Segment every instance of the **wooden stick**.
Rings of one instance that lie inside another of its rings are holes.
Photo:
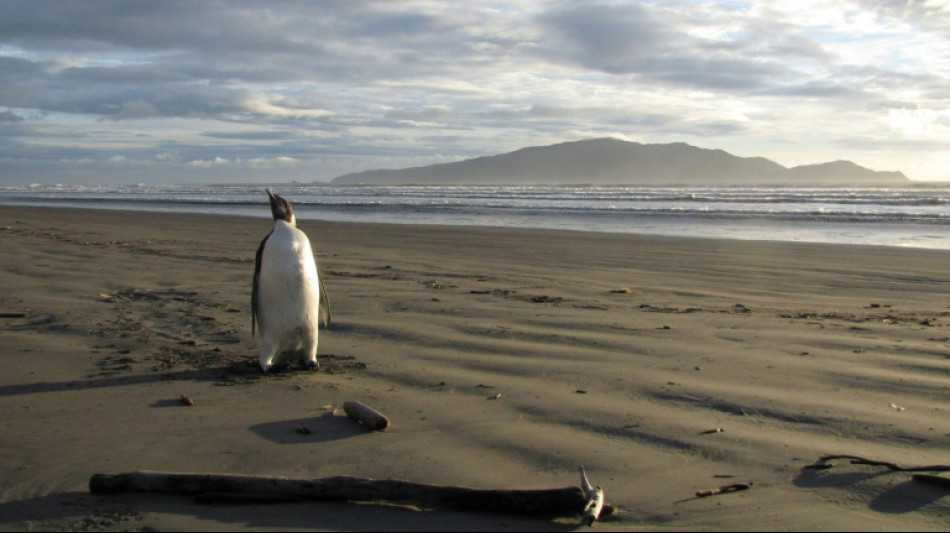
[[[741,491],[749,489],[754,484],[751,482],[749,483],[741,483],[725,485],[711,489],[703,490],[696,492],[696,496],[701,498],[715,495]]]
[[[220,474],[199,474],[141,471],[113,475],[95,474],[90,478],[90,492],[103,494],[133,491],[196,495],[210,493],[313,500],[406,502],[426,506],[437,506],[453,508],[458,510],[554,516],[577,516],[584,509],[587,502],[582,490],[576,486],[553,489],[521,490],[492,490],[422,484],[396,480],[377,480],[341,476],[316,479]]]
[[[206,505],[254,505],[269,504],[292,503],[303,501],[303,498],[276,495],[258,494],[211,493],[203,493],[194,496],[195,503]]]
[[[343,403],[343,408],[347,415],[359,421],[365,425],[375,430],[380,431],[384,430],[389,427],[390,422],[384,415],[364,404],[354,401],[348,401]]]

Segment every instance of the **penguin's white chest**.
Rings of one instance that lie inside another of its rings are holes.
[[[275,359],[287,355],[305,364],[316,363],[319,318],[320,286],[317,270],[309,240],[303,232],[293,226],[279,220],[264,245],[261,256],[257,292],[260,333],[258,340],[262,368],[269,368]]]

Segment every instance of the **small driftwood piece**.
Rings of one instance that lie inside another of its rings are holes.
[[[343,408],[348,416],[355,419],[374,430],[381,431],[389,427],[390,423],[388,418],[374,409],[359,402],[353,401],[348,401],[343,403]]]
[[[909,472],[950,471],[950,465],[934,465],[903,467],[894,463],[869,459],[863,457],[851,455],[826,455],[819,458],[819,461],[811,465],[804,467],[811,469],[827,469],[832,467],[829,461],[840,459],[847,459],[851,461],[851,464],[874,466],[881,466],[893,471]]]
[[[749,482],[750,483],[738,483],[725,485],[711,489],[701,490],[696,492],[696,497],[701,498],[716,495],[747,490],[752,487],[753,483]]]
[[[139,471],[114,475],[96,474],[91,477],[89,485],[91,493],[105,494],[125,492],[150,492],[197,496],[210,495],[214,501],[228,501],[241,501],[318,500],[409,503],[424,506],[452,507],[457,510],[545,516],[575,516],[584,510],[588,499],[580,488],[576,486],[553,489],[521,490],[493,490],[423,484],[397,480],[377,480],[342,476],[314,479],[222,474],[198,474]]]
[[[599,486],[595,487],[589,482],[585,469],[582,465],[580,468],[581,486],[584,495],[587,499],[582,516],[581,523],[591,527],[596,520],[600,517],[604,507],[604,492]]]

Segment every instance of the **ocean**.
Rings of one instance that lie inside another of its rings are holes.
[[[336,187],[323,185],[279,185],[273,190],[292,201],[299,220],[315,219],[333,221],[460,225],[535,228],[672,236],[814,242],[950,249],[950,189],[924,186],[899,188],[655,187]],[[141,185],[0,187],[0,205],[34,205],[167,212],[212,213],[270,218],[269,205],[262,186],[238,185]]]

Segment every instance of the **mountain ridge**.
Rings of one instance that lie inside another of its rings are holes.
[[[716,185],[824,186],[862,185],[897,186],[911,183],[901,171],[875,171],[846,160],[787,168],[764,157],[740,157],[718,149],[699,148],[682,142],[663,144],[644,144],[612,138],[599,138],[523,148],[502,154],[478,157],[456,162],[401,169],[378,169],[346,174],[331,180],[334,185],[645,185]]]

